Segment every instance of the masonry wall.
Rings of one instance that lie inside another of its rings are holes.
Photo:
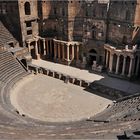
[[[38,35],[39,30],[38,25],[38,8],[37,3],[38,5],[37,1],[29,0],[19,0],[18,3],[20,11],[20,22],[21,28],[22,38],[22,42],[25,47],[25,41],[28,39],[33,37],[34,36]],[[29,7],[30,8],[26,8],[31,12],[28,14],[25,13],[25,4],[28,3]]]
[[[67,40],[68,36],[68,2],[66,1],[52,1],[48,0],[50,1],[42,1],[40,2],[42,6],[42,18],[40,22],[40,26],[42,26],[42,32],[41,34],[45,37],[51,37],[63,40]]]
[[[121,1],[117,1],[111,0],[110,5],[109,13],[108,32],[108,42],[113,43],[117,44],[115,45],[131,44],[133,40],[132,39],[133,32],[134,28],[134,21],[135,13],[137,2],[135,0],[131,1],[127,1],[123,0]]]

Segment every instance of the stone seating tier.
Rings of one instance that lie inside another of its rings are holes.
[[[17,42],[17,41],[10,32],[11,31],[7,31],[9,30],[4,26],[2,22],[0,20],[0,46],[2,46],[8,42],[10,41]]]
[[[34,139],[64,139],[69,138],[76,139],[96,138],[100,134],[102,133],[108,135],[111,131],[115,129],[116,132],[120,132],[121,127],[123,131],[128,128],[128,124],[128,123],[123,122],[123,126],[121,122],[117,122],[115,121],[106,123],[98,122],[92,122],[84,120],[78,122],[62,123],[59,124],[55,123],[46,123],[31,119],[15,110],[11,104],[9,99],[10,89],[20,80],[24,77],[28,75],[28,74],[25,70],[19,63],[12,55],[10,52],[4,51],[0,51],[0,139]],[[106,116],[106,119],[111,118],[108,116],[116,115],[120,110],[123,111],[122,107],[126,110],[130,109],[131,113],[133,108],[137,108],[139,104],[140,98],[139,96],[138,96],[131,99],[129,99],[115,103],[112,107],[108,108],[108,111],[101,117]],[[136,123],[134,122],[130,124],[133,128],[134,127]],[[137,117],[136,115],[135,113],[135,117]]]

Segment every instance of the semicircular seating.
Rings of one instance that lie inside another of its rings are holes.
[[[116,134],[121,130],[128,129],[128,123],[123,120],[117,118],[123,118],[130,112],[135,115],[136,118],[139,112],[140,108],[139,109],[140,96],[136,96],[136,97],[123,100],[114,104],[106,110],[103,113],[92,120],[89,119],[76,122],[60,123],[51,123],[43,122],[36,120],[30,118],[19,112],[11,105],[9,97],[10,91],[15,84],[24,77],[29,75],[29,73],[25,70],[11,53],[5,50],[0,50],[0,139],[62,139],[67,138],[72,139],[76,138],[80,139],[91,138],[105,138],[105,134],[106,136],[111,133],[111,130],[115,130],[112,132]],[[130,123],[130,124],[134,129],[136,125],[138,120],[135,121],[131,122]],[[101,122],[103,121],[101,120],[108,120],[108,123]],[[95,122],[97,119],[101,121],[99,122]],[[125,121],[130,121],[129,119]]]

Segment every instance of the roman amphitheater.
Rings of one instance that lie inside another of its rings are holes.
[[[27,139],[32,140],[37,139],[41,140],[50,139],[114,139],[118,140],[125,139],[140,139],[140,60],[140,27],[140,13],[139,0],[131,1],[127,1],[123,0],[119,1],[110,0],[72,1],[26,0],[19,0],[17,1],[0,1],[0,139],[4,140],[21,139]],[[114,7],[119,10],[114,11]],[[119,11],[121,8],[122,12]]]

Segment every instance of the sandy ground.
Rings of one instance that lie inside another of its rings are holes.
[[[39,74],[35,76],[33,75],[24,78],[22,81],[18,82],[12,90],[10,95],[11,101],[11,102],[19,112],[33,118],[45,121],[52,122],[60,122],[75,121],[83,119],[88,118],[91,116],[93,116],[98,113],[105,109],[107,105],[111,103],[112,101],[99,96],[93,94],[86,91],[81,87],[75,85],[69,84],[65,84],[64,82],[57,79]]]

